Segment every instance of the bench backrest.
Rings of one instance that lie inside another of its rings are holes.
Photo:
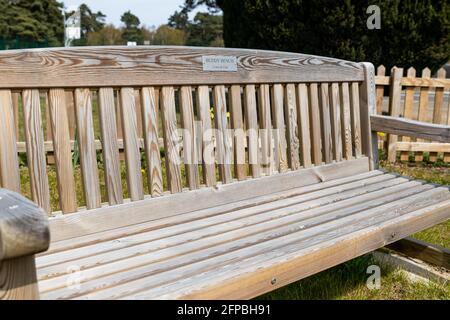
[[[46,162],[46,146],[43,130],[51,130],[57,177],[57,195],[62,213],[77,212],[82,205],[94,210],[106,202],[110,205],[152,197],[208,186],[283,172],[367,156],[373,165],[369,116],[374,107],[373,69],[371,65],[300,54],[249,50],[173,47],[86,47],[82,48],[8,51],[0,52],[0,180],[3,187],[20,191],[19,161],[14,118],[23,117],[24,133],[32,199],[49,212],[52,188],[49,184]],[[74,178],[74,154],[81,162],[81,182]],[[69,132],[71,117],[75,117],[75,147]],[[18,92],[22,111],[15,113],[13,97]],[[125,164],[121,165],[120,150],[121,136],[123,140]],[[85,198],[77,200],[76,191],[81,183]],[[68,110],[68,104],[73,104],[75,111],[73,115]],[[122,167],[126,175],[126,185],[122,181]]]

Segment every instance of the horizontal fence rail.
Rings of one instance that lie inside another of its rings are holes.
[[[388,77],[384,66],[378,66],[376,79],[376,109],[378,115],[387,115],[393,117],[399,117],[415,121],[426,122],[438,125],[450,126],[450,79],[446,79],[446,69],[440,69],[433,78],[429,68],[422,69],[420,77],[414,68],[405,69],[396,67],[392,68]],[[386,151],[388,162],[394,162],[398,160],[419,162],[424,160],[424,153],[428,153],[428,161],[433,162],[439,161],[450,162],[450,143],[437,139],[432,140],[426,139],[418,139],[390,134],[379,137],[379,148]]]

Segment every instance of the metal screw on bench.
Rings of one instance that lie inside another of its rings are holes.
[[[277,279],[275,277],[271,279],[271,284],[274,285],[277,283]]]

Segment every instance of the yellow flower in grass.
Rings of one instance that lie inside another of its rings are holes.
[[[383,132],[378,132],[378,136],[383,137],[385,137],[385,133]]]

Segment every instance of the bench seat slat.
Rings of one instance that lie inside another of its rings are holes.
[[[306,205],[307,201],[311,201],[311,206],[316,206],[331,203],[338,198],[339,200],[350,199],[351,197],[365,194],[371,191],[378,190],[383,186],[387,187],[406,182],[403,180],[393,180],[394,176],[390,175],[376,175],[378,176],[369,177],[335,186],[326,183],[318,184],[323,185],[323,189],[319,189],[315,191],[309,191],[314,189],[305,187],[292,190],[287,193],[270,196],[259,197],[251,199],[255,205],[251,206],[249,200],[245,201],[241,204],[236,204],[233,206],[228,205],[210,208],[191,213],[186,213],[179,217],[172,218],[167,218],[146,224],[147,231],[138,232],[125,237],[123,233],[116,233],[118,237],[126,238],[127,239],[123,244],[112,241],[107,241],[97,244],[86,246],[76,250],[71,250],[57,254],[56,253],[46,258],[42,258],[38,267],[42,267],[58,263],[77,258],[86,257],[94,252],[109,251],[130,245],[175,235],[186,232],[193,228],[185,221],[192,221],[209,218],[203,221],[198,221],[194,228],[222,223],[229,221],[232,223],[233,219],[241,219],[245,217],[250,217],[255,214],[269,210],[273,210],[290,205],[299,204]],[[252,208],[258,206],[256,211]],[[222,215],[225,211],[228,215]],[[163,232],[158,229],[164,228]],[[154,228],[151,231],[150,225]],[[151,234],[154,234],[153,239]]]
[[[450,202],[450,191],[445,188],[437,188],[390,175],[379,175],[368,179],[367,183],[368,193],[340,199],[341,193],[335,188],[335,202],[321,203],[311,199],[301,205],[290,199],[280,200],[278,209],[258,212],[258,206],[242,210],[256,210],[256,213],[247,218],[247,223],[235,218],[230,222],[223,222],[225,227],[232,222],[238,229],[230,230],[215,224],[211,226],[181,233],[177,236],[156,239],[147,243],[147,253],[137,256],[133,255],[133,251],[141,252],[145,251],[145,244],[124,247],[115,252],[119,260],[121,252],[131,254],[128,259],[102,264],[95,263],[96,259],[102,255],[91,256],[92,268],[83,271],[86,281],[78,289],[66,289],[67,275],[40,281],[44,298],[75,297],[80,294],[93,298],[145,297],[154,298],[166,294],[171,295],[185,287],[197,287],[188,279],[199,277],[209,281],[197,281],[199,287],[203,283],[211,285],[215,282],[210,280],[209,275],[216,274],[225,283],[232,280],[221,272],[222,268],[231,268],[239,261],[265,261],[268,255],[273,258],[279,257],[275,252],[286,246],[293,250],[291,244],[296,243],[299,251],[331,240],[337,237],[349,236],[358,231],[438,203]],[[66,273],[65,263],[52,266],[46,270],[54,275],[58,268]],[[345,192],[361,192],[357,184]],[[162,292],[159,287],[166,283],[172,289]],[[254,262],[243,265],[244,269],[251,266]],[[392,185],[383,188],[390,180]],[[384,177],[386,181],[374,182]],[[76,259],[66,263],[78,263]],[[182,228],[183,224],[171,228]],[[79,265],[83,266],[82,260],[78,260]],[[42,258],[51,258],[51,254]],[[327,190],[317,191],[322,194]],[[105,253],[113,258],[112,253]],[[210,238],[204,238],[208,233]],[[164,228],[158,232],[165,232]],[[264,216],[270,219],[265,221]],[[211,217],[205,220],[218,218]],[[296,253],[290,250],[289,254]]]
[[[57,241],[52,243],[50,248],[44,255],[70,250],[74,254],[72,249],[118,238],[157,229],[163,226],[170,226],[188,221],[204,218],[226,212],[243,209],[258,204],[262,204],[295,196],[304,193],[314,192],[323,188],[327,188],[337,186],[375,176],[382,175],[381,171],[373,171],[343,178],[327,181],[320,184],[316,184],[275,192],[265,195],[255,196],[251,198],[237,201],[231,201],[228,203],[220,205],[213,205],[209,208],[200,209],[196,211],[185,213],[184,214],[141,223],[134,225],[123,227],[65,240]]]

